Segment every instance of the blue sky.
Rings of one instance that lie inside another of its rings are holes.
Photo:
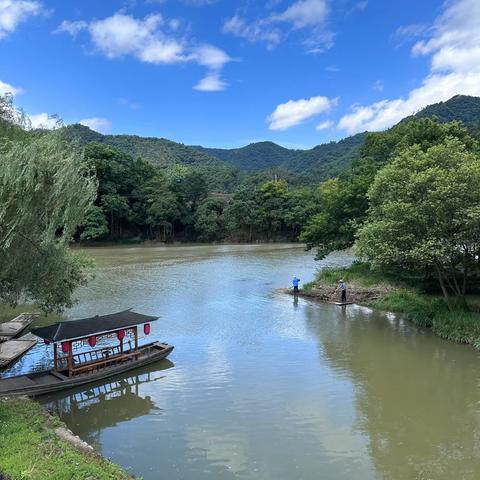
[[[67,123],[81,122],[105,133],[124,133],[163,137],[189,144],[222,147],[238,147],[255,141],[271,140],[291,148],[306,148],[361,131],[383,129],[430,103],[446,100],[457,93],[480,95],[480,2],[476,0],[391,0],[267,0],[263,2],[215,0],[0,0],[0,92],[13,91],[16,101],[31,117],[34,124],[49,125],[48,114],[58,114]]]

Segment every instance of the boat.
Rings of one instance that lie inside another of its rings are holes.
[[[19,336],[39,315],[38,313],[22,313],[15,318],[11,321],[2,323],[0,325],[0,343],[8,341],[13,339]]]
[[[100,380],[140,367],[144,366],[165,358],[171,353],[174,347],[164,342],[153,342],[142,346],[138,346],[138,326],[143,324],[143,330],[146,335],[150,334],[150,323],[158,319],[158,317],[148,316],[128,310],[117,313],[58,323],[53,325],[32,330],[33,334],[43,339],[46,345],[53,345],[53,369],[0,379],[0,395],[16,395],[37,396],[79,386]],[[117,339],[119,344],[76,353],[73,350],[82,350],[86,347],[95,348],[98,338]],[[131,338],[127,343],[126,338]]]
[[[29,350],[36,345],[37,341],[36,337],[30,333],[27,334],[17,339],[11,340],[4,342],[0,343],[0,369],[4,369],[12,363],[19,359],[21,357]]]

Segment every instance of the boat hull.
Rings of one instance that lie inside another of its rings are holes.
[[[144,366],[168,357],[174,347],[164,343],[157,342],[143,346],[139,349],[138,358],[128,362],[122,363],[101,369],[93,373],[84,374],[72,377],[67,377],[51,370],[1,379],[0,380],[0,395],[11,396],[17,396],[22,395],[34,397],[86,384],[100,380]]]

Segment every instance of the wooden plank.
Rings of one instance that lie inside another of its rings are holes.
[[[37,343],[35,339],[22,338],[22,339],[13,340],[9,340],[0,344],[0,368],[4,368],[11,363],[19,358],[24,354]]]
[[[0,324],[0,342],[4,342],[15,338],[31,324],[39,314],[26,313],[22,313],[11,321]]]

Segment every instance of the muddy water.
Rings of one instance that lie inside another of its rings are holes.
[[[268,246],[206,246],[159,248],[105,248],[88,251],[96,258],[99,273],[94,281],[79,293],[80,304],[68,314],[71,319],[134,307],[138,311],[162,317],[153,327],[151,337],[171,342],[176,347],[170,359],[116,378],[108,382],[42,399],[58,411],[70,428],[113,460],[146,479],[392,479],[480,479],[480,357],[473,349],[446,342],[404,323],[397,317],[354,306],[342,307],[318,304],[276,293],[276,288],[288,285],[293,274],[310,281],[317,267],[311,255],[292,245]],[[48,363],[45,346],[39,346],[11,370],[10,374]],[[331,264],[348,264],[350,257],[335,254],[327,260]]]

